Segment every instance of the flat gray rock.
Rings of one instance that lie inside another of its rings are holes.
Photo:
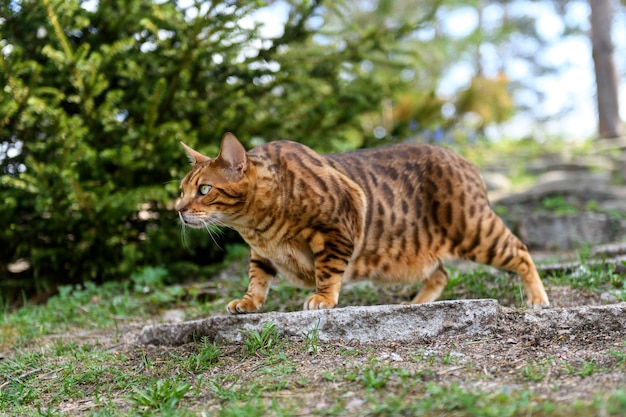
[[[516,322],[523,323],[530,329],[534,331],[543,331],[555,334],[564,334],[581,331],[590,332],[612,332],[623,334],[626,329],[626,302],[597,306],[583,306],[572,308],[565,308],[538,310],[522,310],[510,311],[506,313],[509,318],[514,317]]]
[[[603,330],[623,333],[626,328],[626,303],[622,303],[599,306],[584,306],[566,309],[528,310],[515,310],[503,308],[494,300],[455,300],[413,305],[393,305],[350,307],[333,309],[282,313],[273,312],[244,315],[219,315],[188,322],[152,325],[144,327],[139,338],[140,343],[154,345],[182,345],[206,337],[210,340],[241,341],[243,337],[242,332],[261,331],[263,325],[272,322],[283,336],[299,338],[317,328],[319,341],[358,341],[362,342],[391,341],[405,341],[442,336],[457,336],[462,335],[471,337],[506,334],[510,326],[525,326],[530,331],[564,332],[568,329],[587,329],[591,331]]]
[[[540,212],[531,212],[520,218],[517,225],[517,233],[520,239],[531,248],[539,247],[549,249],[572,249],[586,245],[595,245],[615,241],[621,237],[626,229],[626,222],[613,216],[604,213],[586,212],[575,214],[560,214]]]
[[[451,335],[465,334],[472,335],[488,334],[496,324],[501,308],[496,300],[459,300],[455,301],[442,301],[417,305],[391,305],[348,307],[325,310],[317,310],[283,313],[272,312],[243,315],[216,315],[205,319],[179,323],[158,324],[144,327],[140,336],[140,343],[158,345],[181,345],[206,337],[210,340],[242,341],[242,332],[260,331],[265,323],[272,322],[283,335],[289,337],[301,337],[317,328],[319,341],[336,340],[368,342],[396,340],[400,341],[413,340],[426,337],[434,337],[444,333]]]

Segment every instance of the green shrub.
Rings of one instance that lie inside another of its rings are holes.
[[[191,232],[188,248],[182,244],[177,216],[172,209],[179,181],[189,167],[179,142],[183,141],[210,155],[216,155],[222,133],[234,130],[247,145],[279,138],[298,140],[327,151],[364,142],[359,116],[378,107],[390,81],[372,79],[354,64],[385,42],[361,43],[352,38],[349,50],[312,43],[313,26],[306,23],[319,12],[319,2],[294,3],[282,35],[270,41],[262,39],[257,26],[249,28],[238,21],[267,5],[263,1],[207,2],[181,9],[178,3],[140,0],[97,2],[94,10],[83,7],[83,1],[45,0],[0,3],[0,126],[0,248],[0,293],[46,291],[62,284],[125,278],[144,265],[166,267],[169,281],[206,275],[204,267],[220,261],[224,254],[205,232]],[[26,267],[19,272],[10,266],[21,260]],[[236,240],[234,233],[226,232],[224,240]]]

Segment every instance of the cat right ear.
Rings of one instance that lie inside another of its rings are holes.
[[[195,165],[199,163],[203,163],[208,161],[212,158],[210,158],[196,151],[182,142],[181,143],[185,150],[187,154],[192,165]]]
[[[221,149],[217,159],[225,163],[227,168],[234,170],[235,172],[242,173],[247,169],[247,157],[246,150],[236,137],[236,136],[229,132],[223,135]]]

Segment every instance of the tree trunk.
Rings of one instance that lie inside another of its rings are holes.
[[[588,0],[591,8],[591,29],[592,51],[596,77],[598,114],[599,123],[598,127],[600,138],[614,138],[623,134],[623,129],[619,114],[618,91],[618,81],[613,56],[614,48],[611,37],[612,20],[613,12],[611,5],[611,0]]]

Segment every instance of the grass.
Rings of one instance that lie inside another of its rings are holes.
[[[189,355],[184,366],[189,372],[198,373],[209,370],[214,366],[219,363],[219,360],[225,350],[214,341],[212,343],[208,338],[203,337],[200,343],[196,345],[197,353]]]
[[[144,412],[157,410],[162,411],[169,411],[175,409],[177,404],[180,402],[191,387],[190,383],[183,381],[156,379],[149,382],[148,387],[144,389],[133,388],[133,393],[129,395],[130,401],[137,406],[140,411]]]
[[[523,379],[533,382],[539,382],[544,380],[547,376],[550,369],[552,365],[552,360],[550,359],[540,361],[530,361],[522,368],[521,373]]]
[[[222,416],[257,415],[284,416],[296,414],[324,415],[517,416],[556,416],[579,417],[590,415],[621,416],[626,408],[626,390],[596,391],[585,401],[563,403],[537,396],[530,388],[534,384],[570,378],[587,381],[612,369],[626,369],[626,339],[608,349],[603,360],[566,361],[555,358],[529,360],[513,372],[514,388],[483,389],[449,376],[460,370],[478,381],[489,379],[480,368],[464,358],[470,346],[453,345],[439,349],[420,341],[415,342],[415,349],[404,353],[401,362],[380,359],[380,352],[376,346],[322,342],[319,336],[319,323],[296,338],[285,338],[274,323],[268,322],[259,330],[243,331],[240,345],[226,345],[205,338],[179,348],[114,347],[121,343],[130,323],[155,320],[166,310],[181,309],[189,319],[223,312],[228,301],[241,295],[245,288],[245,276],[214,284],[220,291],[208,301],[186,286],[165,284],[162,269],[152,268],[139,271],[127,282],[64,287],[44,305],[24,307],[15,311],[4,309],[0,318],[0,415],[80,416],[182,416],[211,415]],[[487,269],[479,269],[467,272],[453,271],[443,298],[496,298],[503,304],[521,307],[525,301],[519,277],[502,273],[494,277]],[[548,277],[547,285],[562,285],[594,291],[624,291],[624,279],[610,267],[593,264],[591,256],[583,253],[584,268],[574,273]],[[373,304],[402,301],[372,285],[358,285],[345,289],[341,298],[343,304]],[[272,288],[267,310],[299,310],[308,293],[280,283]],[[102,333],[108,336],[104,339],[81,336]],[[356,405],[356,410],[346,412],[346,407]],[[311,406],[323,400],[324,407]]]
[[[280,335],[274,323],[268,322],[262,326],[262,328],[260,332],[256,330],[246,331],[241,331],[244,338],[244,343],[245,347],[244,352],[244,357],[251,356],[258,354],[262,354],[267,355],[271,354],[274,349],[277,348],[280,341]]]
[[[319,319],[315,326],[308,332],[303,332],[303,338],[305,351],[312,355],[318,354],[320,348],[319,339],[319,326],[320,322]]]

